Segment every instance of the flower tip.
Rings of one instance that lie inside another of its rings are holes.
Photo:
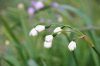
[[[76,42],[72,41],[71,41],[68,46],[68,48],[71,52],[72,51],[76,48]]]
[[[30,33],[29,31],[29,36],[37,36],[38,35],[37,31],[33,28],[34,29],[31,29]]]
[[[61,27],[57,27],[56,29],[55,27],[54,33],[60,34],[62,30]]]
[[[45,37],[45,41],[50,42],[52,42],[53,38],[53,36],[52,35],[48,35]]]
[[[47,42],[45,41],[44,43],[44,47],[47,48],[51,48],[52,44],[52,42]]]
[[[38,25],[35,27],[36,31],[41,32],[44,30],[45,30],[45,26],[43,25]]]

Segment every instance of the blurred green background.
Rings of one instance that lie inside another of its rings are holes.
[[[43,2],[45,6],[44,8],[37,11],[32,15],[30,15],[27,13],[27,9],[33,6],[29,4],[33,0],[0,0],[0,66],[100,66],[100,58],[94,51],[86,42],[84,39],[80,39],[76,40],[77,46],[77,48],[72,52],[71,53],[68,49],[68,45],[70,41],[74,38],[78,37],[79,36],[71,32],[69,36],[68,33],[58,35],[54,38],[52,47],[48,49],[43,47],[43,44],[45,36],[53,33],[53,30],[57,27],[63,25],[69,25],[79,30],[89,37],[91,39],[95,46],[98,50],[100,53],[100,0],[44,0]],[[47,25],[52,23],[53,23],[57,24],[53,26],[49,29],[47,29],[39,34],[39,35],[35,37],[29,36],[29,34],[30,30],[38,24],[40,24]],[[55,2],[59,3],[59,6],[57,7],[52,7],[49,5],[53,2]],[[22,3],[24,4],[24,8],[18,8],[18,4],[20,3]],[[42,18],[46,20],[44,22],[40,22],[41,17]],[[62,20],[63,21],[59,21],[60,17]],[[56,15],[59,15],[59,17],[56,17]],[[52,22],[48,22],[49,19]],[[34,0],[37,1],[39,0]]]

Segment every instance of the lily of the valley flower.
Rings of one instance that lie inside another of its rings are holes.
[[[61,32],[59,31],[62,31],[61,27],[57,27],[56,29],[55,27],[54,33],[60,34]]]
[[[38,25],[34,28],[39,32],[40,32],[44,30],[45,30],[45,26],[43,25]]]
[[[48,35],[45,37],[45,41],[48,42],[52,42],[53,38],[53,36],[52,35]]]
[[[32,28],[29,34],[31,36],[37,36],[38,34],[38,33],[34,27],[33,30]]]
[[[72,51],[76,48],[76,42],[72,41],[71,41],[68,46],[69,50]]]
[[[47,35],[45,38],[44,47],[49,48],[53,45],[52,44],[53,36],[51,35]]]
[[[52,44],[52,42],[47,42],[45,41],[44,43],[44,47],[47,48],[51,48]]]
[[[45,30],[45,26],[43,25],[38,25],[30,31],[29,35],[32,36],[37,36],[38,34],[38,32],[40,32],[44,30]]]

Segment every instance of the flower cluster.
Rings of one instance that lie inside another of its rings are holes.
[[[55,28],[53,32],[55,33],[52,35],[48,35],[45,37],[44,46],[46,48],[51,48],[52,46],[52,42],[54,37],[58,34],[60,34],[64,27],[59,27]],[[46,26],[42,25],[38,25],[30,31],[29,35],[32,36],[37,36],[38,34],[38,32],[40,32],[44,30],[45,30]],[[72,51],[76,48],[76,42],[75,41],[71,41],[68,46],[69,50]],[[49,25],[49,27],[50,27],[50,26]]]
[[[45,30],[45,26],[43,25],[37,25],[35,28],[31,29],[30,33],[28,34],[31,36],[37,36],[38,34],[38,32],[40,32],[44,30]]]
[[[52,44],[53,36],[51,35],[47,35],[45,38],[44,47],[49,48],[53,45]]]

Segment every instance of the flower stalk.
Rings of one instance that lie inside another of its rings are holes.
[[[84,38],[86,41],[93,49],[100,58],[100,54],[97,50],[94,45],[91,41],[88,36],[84,35],[83,33],[76,29],[68,25],[65,25],[61,27],[62,29],[66,27],[73,29],[80,37],[73,39],[74,40],[82,38]]]

